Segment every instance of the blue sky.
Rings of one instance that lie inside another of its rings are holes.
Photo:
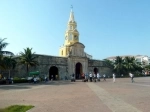
[[[9,50],[16,54],[23,50],[23,48],[32,47],[34,52],[38,54],[44,54],[58,56],[60,46],[62,46],[64,42],[64,37],[65,31],[67,27],[67,23],[69,19],[70,10],[70,6],[73,5],[74,16],[77,23],[77,28],[80,34],[79,38],[81,43],[85,44],[85,52],[92,55],[94,59],[103,59],[111,56],[126,55],[146,55],[150,56],[150,1],[148,0],[85,0],[25,0],[0,0],[0,38],[7,38],[6,42],[10,43],[5,50]]]

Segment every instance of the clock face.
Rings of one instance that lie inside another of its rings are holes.
[[[78,38],[77,36],[74,37],[76,41]]]

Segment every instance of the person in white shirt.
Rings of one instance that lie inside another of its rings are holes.
[[[129,74],[131,78],[132,84],[134,82],[133,77],[134,79],[134,75],[131,73],[129,73]]]
[[[51,81],[53,81],[53,75],[51,75]]]
[[[35,84],[37,81],[36,77],[33,77],[35,78],[33,79]]]
[[[45,78],[45,83],[47,80],[46,74],[44,80]]]
[[[116,77],[114,72],[113,75],[113,81],[115,84],[115,77]]]
[[[92,75],[91,71],[89,75],[90,79],[90,82],[92,82]]]
[[[106,81],[106,75],[104,74],[103,76],[104,80],[102,81]]]
[[[95,74],[97,73],[94,73],[93,78],[94,82],[96,82],[97,75]]]
[[[98,72],[97,75],[97,80],[100,81],[100,76]]]

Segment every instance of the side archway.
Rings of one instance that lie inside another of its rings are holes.
[[[59,77],[58,72],[58,68],[56,66],[52,66],[51,68],[50,66],[49,73],[49,79],[51,80],[53,77],[53,80],[58,80]]]

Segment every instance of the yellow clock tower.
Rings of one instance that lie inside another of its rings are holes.
[[[70,46],[78,42],[79,42],[79,32],[77,30],[77,23],[75,21],[73,12],[71,9],[69,20],[67,25],[67,29],[65,33],[65,41],[64,45],[60,48],[59,52],[59,56],[61,56],[65,57],[69,55],[69,52],[71,52],[71,50],[69,46]]]

